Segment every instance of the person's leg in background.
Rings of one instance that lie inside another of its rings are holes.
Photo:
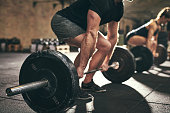
[[[146,45],[146,38],[143,37],[138,35],[136,35],[132,36],[128,41],[127,44],[133,46],[139,46]]]

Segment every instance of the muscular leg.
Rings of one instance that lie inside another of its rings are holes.
[[[146,38],[141,36],[135,35],[128,40],[128,45],[135,46],[147,45],[146,44]]]
[[[73,39],[70,39],[64,40],[68,45],[80,48],[81,47],[81,43],[85,35],[86,34],[82,34],[80,35],[79,35]],[[76,57],[76,58],[74,62],[74,64],[76,68],[76,70],[79,65],[80,61],[80,52]]]
[[[111,46],[110,42],[108,41],[99,33],[96,47],[97,47],[98,50],[96,51],[92,57],[89,65],[89,69],[87,70],[91,70],[96,69],[100,67],[104,60],[106,55],[107,55],[110,50]],[[92,79],[95,73],[89,73],[91,74],[87,74],[83,82],[85,83],[89,83]]]
[[[85,32],[84,34],[82,34],[72,39],[72,38],[64,40],[68,45],[73,46],[80,48],[81,48],[81,45],[83,40],[85,36]],[[81,51],[77,56],[74,62],[74,64],[77,70],[77,72],[83,73],[85,73],[81,71],[85,71],[81,69],[80,70],[79,66],[81,62],[80,61]],[[83,76],[78,76],[81,78]],[[93,54],[93,52],[90,53]],[[85,69],[85,67],[83,68]],[[77,74],[79,75],[79,73]]]

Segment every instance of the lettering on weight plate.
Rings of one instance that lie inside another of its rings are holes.
[[[32,69],[36,71],[37,69],[38,68],[34,65],[36,64],[31,64]]]
[[[59,102],[55,96],[53,96],[52,101],[53,99],[54,103],[56,103],[57,106],[59,104]]]

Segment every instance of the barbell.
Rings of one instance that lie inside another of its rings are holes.
[[[147,47],[143,46],[137,46],[131,49],[130,50],[134,56],[135,57],[136,65],[136,70],[137,72],[141,72],[149,70],[152,65],[154,64],[158,66],[163,63],[167,60],[167,51],[165,47],[163,46],[165,45],[159,44],[158,44],[156,49],[156,53],[159,55],[157,57],[153,57],[153,54],[152,53]],[[144,60],[141,60],[142,59]]]
[[[65,110],[71,106],[75,101],[78,94],[80,90],[79,86],[79,82],[78,75],[76,69],[74,65],[68,57],[61,53],[57,51],[49,50],[43,50],[45,51],[41,51],[35,52],[28,56],[22,65],[20,70],[19,79],[19,86],[17,86],[11,87],[6,89],[6,92],[7,96],[12,96],[18,94],[22,94],[23,98],[30,108],[37,112],[59,112]],[[112,67],[107,70],[109,71],[102,72],[105,77],[109,80],[115,83],[120,83],[127,80],[128,79],[133,75],[135,70],[136,70],[136,67],[135,58],[137,62],[138,61],[146,60],[142,58],[144,57],[134,57],[132,53],[128,50],[126,48],[120,47],[116,47],[114,54],[113,54],[111,59],[109,62],[110,67]],[[84,73],[87,74],[100,70],[102,69],[97,69]],[[143,67],[141,66],[141,68],[145,68]]]

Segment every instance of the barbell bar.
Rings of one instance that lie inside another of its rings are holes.
[[[109,64],[109,68],[118,69],[119,67],[119,62],[113,62],[110,66]],[[98,71],[102,71],[104,69],[100,68],[98,69],[90,70],[90,71],[83,73],[86,74],[92,73]]]

